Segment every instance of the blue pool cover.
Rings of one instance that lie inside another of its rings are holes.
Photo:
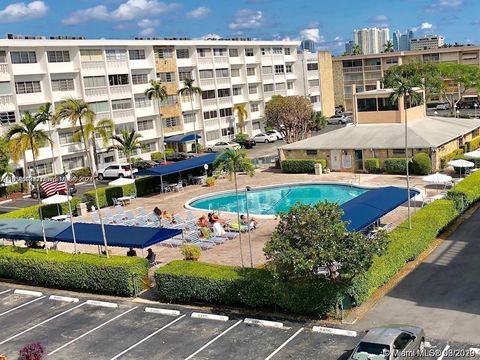
[[[366,192],[341,205],[344,212],[342,220],[349,222],[346,228],[350,231],[359,231],[366,228],[388,213],[408,200],[407,189],[390,186],[386,187],[373,189]],[[410,198],[416,196],[419,192],[410,190]]]
[[[106,236],[108,245],[117,247],[138,248],[142,249],[181,234],[183,230],[162,228],[113,225],[105,225]],[[23,240],[42,241],[43,237],[40,220],[12,219],[0,220],[0,238],[16,240]],[[97,245],[104,245],[101,228],[100,224],[82,223],[75,223],[76,242],[80,244]],[[56,241],[73,243],[73,238],[71,224],[67,222],[46,221],[44,223],[47,241]]]
[[[210,153],[208,154],[199,156],[189,159],[176,162],[172,164],[155,166],[155,167],[144,169],[134,174],[136,176],[152,175],[155,176],[163,176],[176,173],[200,167],[202,167],[206,164],[208,165],[212,164],[217,156],[217,153]]]

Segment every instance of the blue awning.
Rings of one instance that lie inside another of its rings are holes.
[[[342,220],[349,222],[347,229],[350,231],[359,231],[366,228],[388,213],[408,200],[407,189],[390,186],[371,190],[370,190],[355,198],[341,205],[344,212]],[[413,190],[410,190],[410,198],[416,196],[417,192]]]
[[[25,240],[38,241],[43,240],[43,235],[40,220],[16,219],[5,219],[0,221],[0,238],[15,240]],[[63,222],[45,220],[44,223],[45,233],[47,241],[54,241],[56,235],[65,230],[71,224]]]
[[[163,140],[167,143],[184,142],[193,141],[195,140],[195,134],[178,134],[180,135],[176,135],[169,137],[165,138],[165,140]],[[198,135],[197,133],[196,138],[197,140],[201,138],[201,135]]]
[[[175,163],[166,165],[161,165],[141,170],[133,174],[136,176],[143,176],[148,175],[159,176],[163,176],[176,173],[204,166],[206,164],[212,164],[217,156],[216,152],[203,155],[199,156],[190,159],[179,161]]]

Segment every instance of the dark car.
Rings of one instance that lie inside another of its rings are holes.
[[[196,155],[190,154],[192,153],[178,152],[173,153],[175,154],[167,155],[166,157],[167,161],[179,161],[189,159],[194,157]]]
[[[74,184],[70,184],[68,185],[69,195],[72,196],[77,192],[77,190]],[[32,198],[37,199],[38,199],[38,196],[37,189],[35,186],[35,188],[31,190],[30,195]],[[46,198],[48,197],[46,193],[42,188],[43,187],[39,186],[40,194],[40,198]],[[65,190],[61,190],[57,193],[61,195],[66,195],[66,194]]]
[[[137,170],[141,170],[153,167],[158,165],[155,161],[151,160],[140,160],[142,161],[138,161],[133,164],[133,167],[139,169]]]
[[[256,145],[256,141],[250,138],[234,138],[233,141],[241,145],[243,147],[241,148],[251,149],[252,147]]]

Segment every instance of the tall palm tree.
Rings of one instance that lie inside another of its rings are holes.
[[[244,150],[237,150],[227,149],[219,155],[214,161],[213,166],[218,174],[222,172],[229,174],[230,180],[233,176],[236,197],[237,211],[237,220],[239,227],[239,243],[242,268],[244,264],[242,249],[242,238],[240,228],[240,211],[237,180],[237,172],[244,172],[251,177],[255,174],[255,168],[251,161],[247,156],[247,152]],[[251,261],[252,266],[253,268],[253,261],[251,249],[251,244],[249,244]]]
[[[92,175],[92,181],[95,192],[96,204],[100,222],[105,249],[106,256],[109,257],[108,245],[107,242],[105,229],[100,209],[97,186],[93,169],[93,165],[88,148],[88,139],[85,132],[84,126],[88,123],[93,122],[95,118],[95,112],[91,109],[87,103],[80,99],[75,99],[72,97],[64,99],[57,107],[53,119],[53,124],[56,125],[60,123],[63,119],[68,119],[73,127],[80,126],[81,136],[86,154],[89,168]]]
[[[198,148],[196,128],[196,117],[194,113],[193,103],[195,94],[201,94],[203,90],[199,87],[194,86],[194,80],[189,78],[186,78],[183,82],[183,88],[182,88],[178,90],[178,94],[184,96],[190,96],[191,110],[194,116],[194,120],[193,124],[194,128],[194,135],[195,153],[198,154]]]
[[[400,99],[403,99],[404,113],[404,119],[405,129],[404,133],[405,139],[405,149],[406,171],[406,178],[408,202],[408,213],[409,229],[411,229],[411,206],[410,193],[409,170],[408,145],[408,122],[407,110],[410,104],[415,104],[421,102],[421,97],[414,89],[417,85],[415,80],[402,77],[398,75],[394,79],[392,86],[393,93],[390,96],[390,100],[394,103],[398,103]]]
[[[384,53],[393,52],[394,52],[394,46],[392,42],[393,41],[388,40],[384,45]]]
[[[128,163],[131,170],[131,178],[134,179],[132,164],[132,155],[137,149],[141,149],[145,146],[140,143],[139,139],[143,136],[134,130],[132,130],[129,132],[126,130],[122,130],[120,136],[116,135],[111,136],[111,139],[117,143],[112,145],[107,148],[107,152],[115,149],[124,153],[126,157]]]
[[[362,53],[361,47],[357,44],[354,44],[352,48],[352,55],[361,55]]]
[[[240,131],[242,133],[246,132],[245,131],[245,119],[247,118],[248,114],[244,104],[238,104],[234,106],[233,110],[236,111],[237,114]]]
[[[162,118],[161,109],[161,102],[168,98],[166,87],[162,85],[160,81],[154,80],[150,80],[150,87],[144,91],[145,96],[150,100],[155,99],[158,111],[159,119],[159,125],[161,136],[161,145],[163,149],[164,155],[164,161],[166,165],[166,156],[164,142],[164,135]]]
[[[27,150],[31,150],[33,160],[35,176],[39,177],[37,164],[36,160],[39,154],[39,148],[44,146],[47,142],[51,142],[51,140],[46,132],[39,128],[44,122],[42,118],[33,116],[30,112],[26,111],[19,123],[13,125],[7,130],[6,138],[9,142],[13,158],[17,162],[23,154],[25,160],[25,153]],[[44,247],[47,251],[45,231],[44,227],[42,214],[40,212],[40,217],[44,242]],[[39,204],[41,204],[41,199],[39,185],[39,178],[35,181]]]

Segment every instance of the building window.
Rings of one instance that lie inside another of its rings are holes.
[[[152,119],[148,119],[146,120],[139,120],[137,121],[137,125],[138,131],[144,131],[154,129],[154,123]]]
[[[134,85],[143,84],[147,84],[148,82],[148,74],[132,74],[132,84]]]
[[[66,62],[70,62],[70,56],[69,51],[48,51],[47,54],[48,61],[49,63]]]
[[[176,117],[172,117],[164,118],[164,126],[168,128],[175,127],[179,125],[180,121],[179,117],[177,115]]]
[[[47,162],[49,163],[41,163],[37,164],[37,168],[35,169],[33,166],[29,166],[29,173],[32,174],[36,174],[39,176],[47,175],[48,174],[52,174],[53,172],[52,162]],[[37,171],[36,173],[35,170]]]
[[[293,71],[292,64],[287,64],[286,63],[285,68],[286,73],[292,73]]]
[[[259,121],[256,121],[252,122],[252,130],[261,130],[261,123]]]
[[[72,79],[58,79],[54,80],[51,80],[52,91],[71,91],[75,90],[74,84],[74,80]]]
[[[257,85],[249,85],[249,94],[256,94],[258,93],[258,89]]]
[[[275,65],[275,74],[283,74],[285,73],[285,69],[284,65]]]
[[[229,77],[229,69],[227,68],[220,68],[222,69],[217,69],[215,70],[216,74],[216,77],[223,78]]]
[[[293,81],[288,81],[287,84],[287,89],[290,90],[294,89],[294,85]]]
[[[250,56],[254,56],[254,53],[253,48],[246,48],[245,51],[245,56],[252,57]]]
[[[171,48],[157,48],[155,49],[157,57],[161,59],[165,59],[172,58],[173,56],[173,49]]]
[[[189,57],[189,50],[187,49],[177,49],[176,51],[176,55],[178,59],[190,58]]]
[[[375,98],[369,98],[365,99],[359,99],[357,100],[358,106],[358,111],[360,112],[373,111],[377,111],[377,103]]]
[[[228,127],[230,128],[222,128],[221,130],[222,132],[222,136],[228,136],[234,134],[234,128],[232,127]]]
[[[102,50],[98,49],[84,49],[80,50],[81,60],[82,61],[99,61],[103,60],[103,54]]]
[[[240,69],[232,69],[230,70],[231,76],[232,77],[240,77]]]
[[[320,100],[320,96],[318,95],[314,96],[310,96],[310,100],[312,104],[318,103]]]
[[[282,83],[277,83],[275,84],[276,90],[285,90],[286,87],[284,82],[280,82]]]
[[[41,92],[41,88],[40,83],[39,81],[25,81],[23,82],[15,82],[16,94],[20,94],[35,93]]]
[[[232,116],[233,110],[232,112],[232,108],[222,108],[224,109],[220,109],[219,112],[220,117],[225,117]]]
[[[211,131],[207,131],[206,134],[206,141],[213,141],[218,139],[219,137],[219,131],[217,130],[213,130]]]
[[[197,51],[198,56],[201,57],[210,57],[211,55],[211,49],[207,48],[198,48]]]
[[[262,66],[262,74],[271,74],[273,70],[272,66]]]
[[[132,104],[131,99],[120,99],[116,100],[112,100],[112,110],[123,110],[130,109],[132,108]]]
[[[224,89],[218,89],[218,96],[219,98],[226,97],[230,96],[230,88],[226,88]]]
[[[86,89],[89,88],[101,87],[106,86],[105,76],[92,76],[90,77],[84,77],[84,86]]]
[[[205,111],[203,114],[205,120],[211,119],[213,118],[217,118],[218,114],[217,116],[217,112],[216,110],[212,110],[210,111]]]
[[[203,91],[202,92],[202,99],[214,99],[216,97],[215,92],[215,90],[205,90]]]
[[[84,157],[82,156],[76,156],[78,157],[66,158],[68,159],[63,159],[63,165],[65,170],[70,170],[84,167]]]
[[[399,156],[404,157],[405,155],[405,149],[393,149],[392,152],[393,156]]]
[[[309,71],[313,71],[318,70],[318,63],[307,63],[307,70]]]
[[[257,103],[251,103],[250,106],[250,111],[253,112],[258,112],[259,110],[259,104]]]
[[[59,137],[60,145],[70,145],[74,143],[73,138],[73,132],[62,132],[64,133],[59,133]]]
[[[255,68],[253,67],[247,67],[247,76],[255,76]]]
[[[234,86],[232,89],[232,95],[234,96],[238,96],[242,95],[242,88],[239,86]]]
[[[140,97],[135,97],[134,102],[135,100],[135,107],[138,108],[150,107],[151,105],[151,100],[144,96],[138,96]]]
[[[129,133],[135,129],[135,123],[133,122],[128,122],[130,123],[125,123],[119,124],[115,126],[115,133],[117,134],[121,134],[122,131],[125,131],[129,132]],[[122,156],[120,151],[119,150],[119,157],[125,157],[123,154]]]
[[[185,124],[190,123],[192,123],[196,122],[196,114],[194,113],[183,113],[184,122]]]
[[[262,56],[269,55],[270,53],[270,48],[261,48],[261,52]]]
[[[319,85],[319,79],[311,79],[313,80],[308,80],[308,85],[311,87],[318,87]]]
[[[143,60],[146,58],[145,55],[145,50],[141,49],[136,49],[138,50],[129,50],[129,59],[132,60]]]
[[[214,48],[213,51],[213,55],[216,56],[227,56],[227,49],[225,48]]]
[[[157,73],[157,77],[159,78],[161,82],[168,83],[175,82],[176,80],[176,74],[173,72],[159,72],[161,73]]]
[[[109,82],[110,86],[128,85],[129,83],[129,78],[128,74],[118,74],[114,75],[109,75]]]
[[[318,155],[318,150],[306,150],[306,155],[314,156]]]
[[[289,48],[284,48],[284,54],[286,55],[290,55],[291,53],[291,49]]]
[[[279,55],[283,54],[283,49],[280,47],[273,47],[272,49],[272,53],[277,55],[281,54]]]
[[[264,92],[270,92],[274,91],[274,85],[272,84],[264,84]]]
[[[23,51],[19,52],[15,51],[10,53],[11,57],[11,60],[13,64],[17,64],[36,63],[37,61],[36,55],[35,51]]]
[[[7,56],[6,51],[0,51],[0,63],[7,63]]]
[[[192,79],[192,76],[191,71],[185,71],[181,70],[183,71],[179,71],[179,81],[183,81],[188,79]]]
[[[386,64],[398,64],[398,58],[388,58],[385,60]]]
[[[107,101],[101,101],[99,102],[95,102],[89,103],[89,106],[91,110],[97,114],[102,113],[109,112],[110,110],[109,102]]]
[[[3,124],[8,124],[15,123],[16,119],[15,116],[15,112],[11,111],[9,112],[0,112],[0,123]]]
[[[236,48],[232,48],[230,49],[229,50],[229,56],[232,57],[237,57],[239,56],[238,51],[238,49]]]
[[[156,143],[154,142],[147,142],[142,144],[144,146],[141,149],[141,153],[145,153],[152,152],[156,151]]]
[[[178,101],[178,97],[175,95],[167,95],[167,96],[163,101],[162,99],[161,105],[164,106],[169,106],[176,105]]]
[[[201,70],[199,71],[200,79],[208,79],[213,78],[213,70]]]
[[[127,51],[124,49],[106,49],[105,52],[107,61],[118,60],[126,60],[127,58]]]
[[[378,110],[381,111],[389,111],[398,110],[398,102],[393,102],[388,98],[378,98]]]

